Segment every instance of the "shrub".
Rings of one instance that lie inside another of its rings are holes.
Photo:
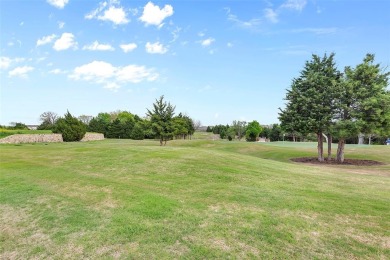
[[[66,116],[63,118],[58,119],[53,129],[53,133],[61,133],[64,141],[66,142],[79,141],[83,138],[86,132],[86,126],[79,120],[71,115],[68,110],[68,112],[64,115]]]

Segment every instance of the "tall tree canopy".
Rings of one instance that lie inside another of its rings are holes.
[[[346,67],[342,85],[339,91],[340,95],[336,102],[337,108],[335,115],[335,119],[334,134],[339,138],[336,161],[340,162],[344,162],[344,149],[346,137],[356,136],[360,133],[367,134],[372,134],[376,132],[389,132],[390,128],[390,94],[387,88],[389,81],[390,72],[383,72],[380,67],[380,64],[374,64],[375,55],[371,54],[367,54],[362,63],[358,65],[354,68]]]
[[[298,132],[305,134],[312,132],[317,134],[318,146],[318,161],[324,161],[323,150],[323,134],[330,131],[333,115],[336,108],[334,101],[338,94],[338,90],[342,74],[336,69],[333,52],[329,56],[325,54],[322,58],[313,54],[311,60],[306,62],[304,68],[301,72],[299,77],[294,79],[290,90],[287,90],[286,98],[287,102],[285,109],[279,113],[279,119],[284,130],[290,132]]]

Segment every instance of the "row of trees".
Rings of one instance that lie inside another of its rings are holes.
[[[236,138],[240,140],[245,136],[246,140],[249,141],[256,141],[260,134],[263,130],[262,126],[256,121],[255,120],[249,123],[248,123],[244,121],[233,121],[233,122],[230,126],[228,125],[224,125],[208,126],[206,131],[208,132],[212,132],[215,134],[219,134],[221,139],[225,139],[226,138],[231,141],[232,140]]]
[[[165,101],[163,95],[153,104],[153,108],[147,111],[146,117],[142,118],[127,111],[117,111],[109,113],[100,113],[95,117],[87,116],[83,115],[77,118],[73,117],[69,112],[62,119],[55,112],[45,112],[40,117],[42,122],[37,129],[44,130],[53,130],[53,132],[59,132],[63,134],[64,140],[75,141],[80,140],[84,135],[86,131],[99,133],[103,133],[106,138],[117,138],[141,140],[146,138],[149,139],[159,139],[161,145],[165,145],[167,141],[174,138],[179,139],[190,139],[196,128],[200,126],[200,122],[192,119],[188,116],[180,113],[175,117],[175,107]],[[74,138],[64,138],[69,132]],[[76,137],[73,130],[79,133]]]
[[[336,67],[334,59],[335,53],[329,55],[325,54],[322,58],[316,55],[312,55],[312,60],[307,61],[299,77],[293,79],[291,89],[287,90],[286,99],[286,107],[280,110],[279,117],[283,131],[291,133],[299,133],[304,136],[310,133],[316,133],[318,144],[318,161],[324,161],[323,149],[324,135],[328,140],[328,160],[331,160],[331,145],[333,137],[338,138],[338,146],[336,160],[341,163],[344,161],[344,150],[346,139],[359,134],[376,134],[384,135],[390,133],[390,91],[387,89],[388,85],[390,72],[384,72],[379,65],[374,63],[374,55],[367,54],[362,63],[353,68],[348,66],[344,68],[344,73],[340,72]]]

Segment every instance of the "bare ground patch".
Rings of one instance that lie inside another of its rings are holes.
[[[300,158],[294,158],[290,159],[291,161],[300,163],[304,163],[326,165],[343,165],[364,166],[374,166],[385,165],[384,163],[377,161],[371,160],[351,159],[345,159],[343,164],[336,161],[333,157],[330,161],[326,160],[322,162],[318,161],[318,158],[314,157],[302,157]]]

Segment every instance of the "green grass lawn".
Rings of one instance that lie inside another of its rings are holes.
[[[200,138],[192,141],[171,141],[163,148],[155,141],[109,140],[81,143],[67,143],[0,145],[0,259],[53,258],[88,259],[170,259],[174,258],[203,259],[216,258],[297,259],[390,259],[390,146],[346,146],[346,158],[361,158],[383,161],[386,165],[368,167],[307,165],[290,162],[291,157],[316,156],[316,144],[258,143],[216,141]]]

